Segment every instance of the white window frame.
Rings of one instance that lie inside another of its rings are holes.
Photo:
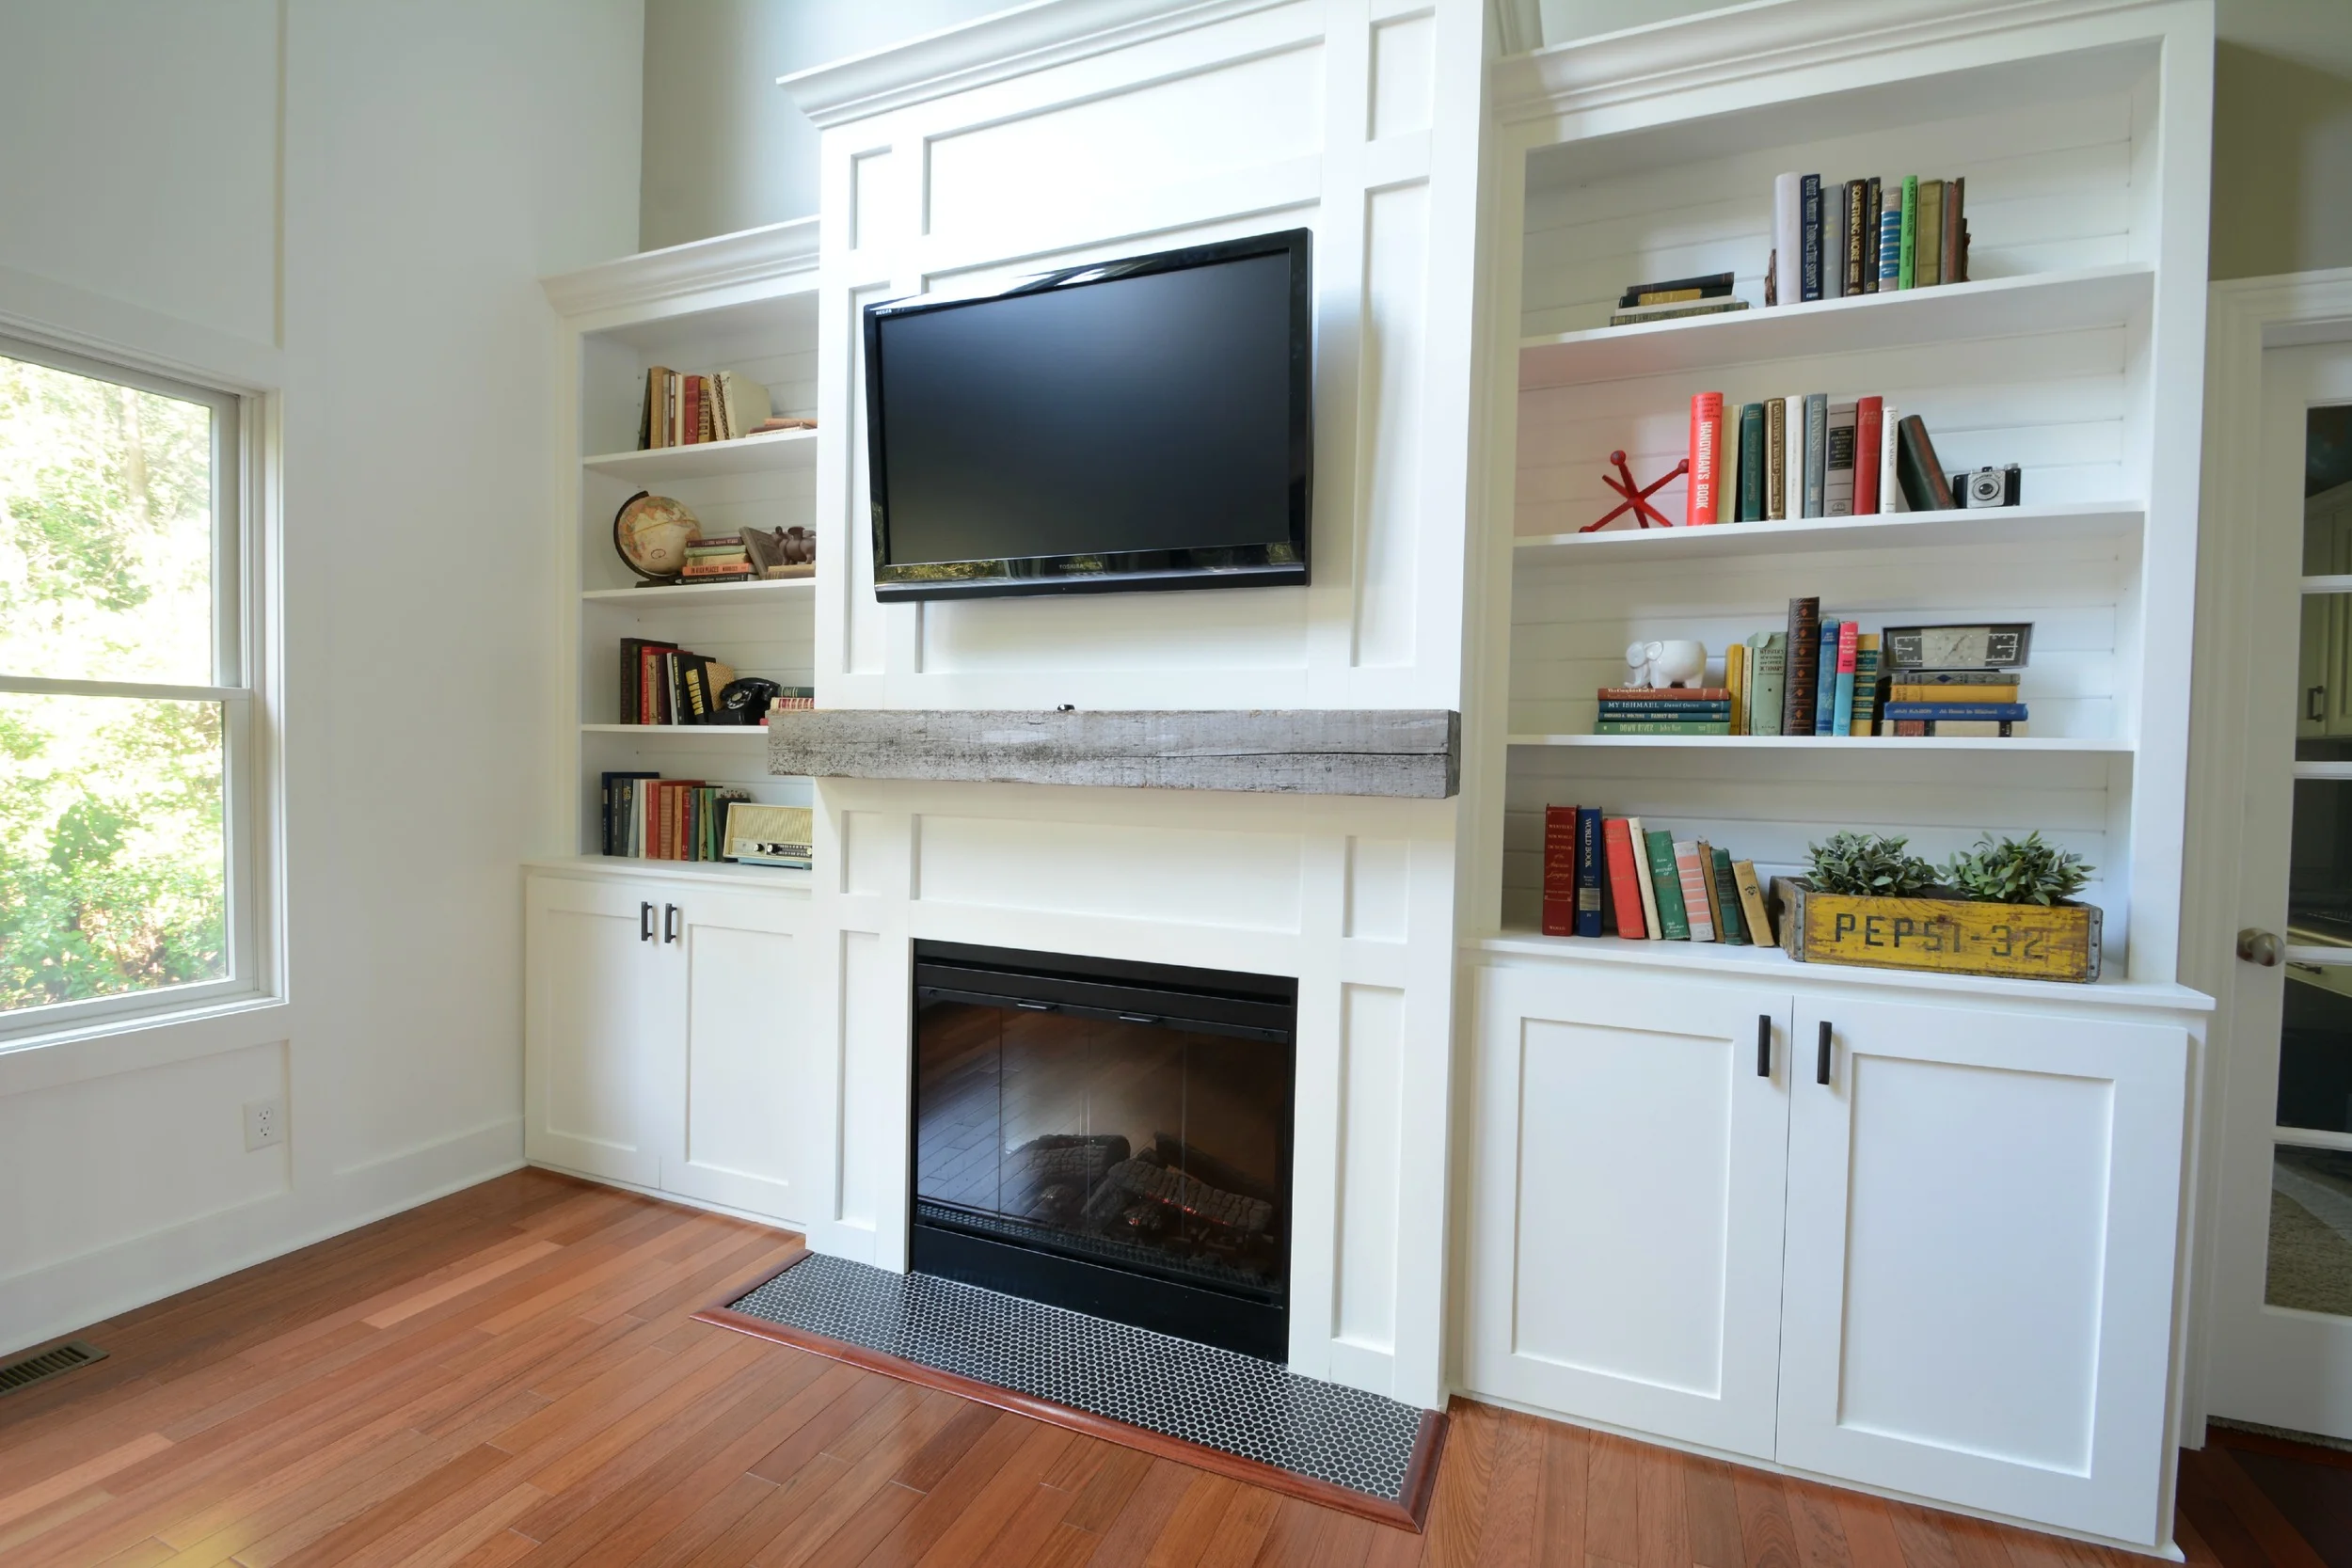
[[[275,999],[278,992],[266,838],[275,817],[262,682],[269,642],[262,614],[269,600],[262,578],[261,506],[268,492],[263,441],[272,410],[266,396],[208,384],[144,366],[135,359],[64,348],[0,330],[0,356],[203,405],[212,411],[213,681],[208,685],[55,679],[0,672],[0,693],[215,702],[222,706],[222,796],[227,973],[220,978],[0,1012],[0,1053],[167,1022]]]

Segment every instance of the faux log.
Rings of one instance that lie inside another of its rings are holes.
[[[1284,710],[1019,711],[822,709],[773,714],[770,726],[770,770],[775,774],[895,780],[983,782],[1432,799],[1451,798],[1459,788],[1459,715],[1447,710]]]

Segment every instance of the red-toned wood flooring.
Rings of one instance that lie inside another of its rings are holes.
[[[532,1170],[495,1180],[85,1330],[110,1359],[0,1399],[0,1562],[11,1568],[110,1564],[693,1564],[1286,1565],[1436,1564],[1516,1568],[2092,1568],[2146,1560],[1820,1487],[1458,1401],[1426,1534],[1402,1532],[1112,1443],[693,1321],[694,1311],[776,1269],[798,1248],[795,1237]],[[2352,1475],[2344,1455],[2217,1433],[2220,1443],[2185,1460],[2181,1538],[2192,1562],[2237,1568],[2351,1568]]]

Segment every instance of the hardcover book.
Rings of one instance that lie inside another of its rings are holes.
[[[1821,298],[1828,299],[1841,298],[1844,292],[1844,240],[1847,218],[1845,184],[1828,180],[1823,185],[1821,201],[1822,233]]]
[[[1880,461],[1883,400],[1874,396],[1858,398],[1854,405],[1854,431],[1852,444],[1852,515],[1876,515],[1880,509]]]
[[[1805,174],[1800,181],[1801,300],[1806,303],[1823,298],[1822,284],[1822,222],[1823,213],[1821,182],[1820,174]]]
[[[2027,705],[2021,703],[1905,702],[1896,701],[1888,704],[1884,711],[1885,718],[1895,721],[1992,721],[2026,720],[2029,716]]]
[[[1849,400],[1830,403],[1827,407],[1823,515],[1830,516],[1851,515],[1855,511],[1858,423],[1856,401]]]
[[[1990,674],[1973,678],[1932,683],[1919,680],[1915,671],[1889,684],[1888,698],[1889,703],[2009,703],[2016,701],[2020,688],[2014,675],[2002,684]]]
[[[1899,287],[1905,290],[1916,287],[1915,256],[1919,182],[1915,176],[1905,176],[1900,200],[1899,260]]]
[[[1785,645],[1787,657],[1781,734],[1790,736],[1812,735],[1814,728],[1819,667],[1818,655],[1820,624],[1819,597],[1790,599]]]
[[[1725,848],[1708,847],[1711,879],[1710,884],[1719,942],[1743,945],[1749,942],[1729,853]]]
[[[1900,289],[1901,190],[1899,184],[1883,189],[1880,217],[1878,276],[1877,292],[1895,292]]]
[[[1881,634],[1866,633],[1857,637],[1853,714],[1849,735],[1866,736],[1876,734],[1876,717],[1879,683],[1878,673],[1881,657]]]
[[[1639,817],[1625,818],[1629,836],[1629,844],[1645,924],[1645,929],[1649,940],[1662,940],[1658,885],[1652,873],[1648,837]]]
[[[1819,639],[1817,702],[1813,733],[1817,736],[1829,736],[1838,733],[1835,727],[1835,704],[1838,669],[1838,657],[1842,623],[1825,618],[1820,624]]]
[[[1708,942],[1717,940],[1711,911],[1711,866],[1701,860],[1701,847],[1697,841],[1670,841],[1689,938],[1693,942]]]
[[[1596,721],[1593,734],[1602,736],[1726,736],[1730,734],[1730,722],[1727,715],[1708,719],[1600,719]]]
[[[1724,649],[1725,683],[1732,694],[1730,700],[1731,734],[1738,735],[1747,733],[1747,646],[1735,642]]]
[[[1690,477],[1686,490],[1686,526],[1703,526],[1716,523],[1722,451],[1723,397],[1720,392],[1705,392],[1693,395],[1691,401],[1689,442]]]
[[[1861,294],[1867,288],[1865,262],[1866,236],[1869,245],[1875,245],[1875,205],[1868,205],[1868,182],[1860,179],[1848,181],[1845,187],[1842,257],[1845,274],[1842,293],[1849,295]]]
[[[1604,897],[1604,863],[1601,837],[1602,814],[1598,808],[1577,808],[1575,933],[1580,937],[1597,938],[1602,934]]]
[[[1803,297],[1802,268],[1802,243],[1803,177],[1794,173],[1782,173],[1775,177],[1773,196],[1773,292],[1775,303],[1784,306],[1800,302]]]
[[[1602,830],[1607,901],[1618,937],[1630,940],[1645,940],[1649,929],[1645,921],[1644,903],[1631,834],[1626,818],[1604,818]]]
[[[1920,416],[1902,416],[1898,424],[1897,473],[1906,502],[1907,511],[1952,510],[1954,501],[1946,474]]]
[[[1867,181],[1864,199],[1859,211],[1864,270],[1863,292],[1877,293],[1879,288],[1882,238],[1883,191],[1881,179],[1873,177]]]
[[[1793,519],[1804,516],[1804,401],[1801,394],[1781,399],[1784,407],[1783,455],[1786,492],[1785,497],[1785,516]]]
[[[1859,627],[1856,622],[1840,623],[1836,656],[1836,695],[1833,719],[1829,733],[1835,736],[1850,736],[1852,732],[1858,666]]]
[[[1816,518],[1825,515],[1828,401],[1825,393],[1811,393],[1804,397],[1804,517]]]
[[[1786,664],[1786,633],[1757,633],[1750,638],[1748,733],[1760,736],[1776,736],[1782,733]]]
[[[1883,515],[1909,511],[1901,490],[1899,478],[1899,424],[1900,413],[1896,405],[1887,403],[1882,406],[1879,457],[1879,508]]]
[[[1739,893],[1745,927],[1751,938],[1756,944],[1769,946],[1774,944],[1773,928],[1759,879],[1753,863],[1748,861],[1734,861],[1731,868],[1734,881]]]
[[[1766,473],[1766,410],[1762,403],[1749,403],[1741,406],[1739,423],[1738,521],[1757,521],[1765,518]]]
[[[1946,182],[1944,194],[1944,221],[1942,229],[1942,279],[1948,284],[1967,281],[1966,269],[1965,222],[1963,210],[1965,178],[1954,178]]]
[[[1657,906],[1658,927],[1664,940],[1691,940],[1692,932],[1681,891],[1680,877],[1670,832],[1661,830],[1645,832],[1650,895]]]
[[[1577,807],[1546,806],[1542,870],[1541,932],[1548,936],[1566,936],[1574,934],[1577,873]]]
[[[1773,397],[1763,405],[1765,422],[1763,460],[1765,467],[1763,499],[1765,517],[1770,520],[1781,520],[1787,517],[1786,495],[1787,399]]]
[[[1935,287],[1943,281],[1942,272],[1944,182],[1940,178],[1918,181],[1915,282],[1917,287]]]

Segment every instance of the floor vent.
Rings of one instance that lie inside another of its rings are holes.
[[[74,1339],[0,1366],[0,1394],[10,1393],[104,1358],[107,1353],[83,1341]]]

